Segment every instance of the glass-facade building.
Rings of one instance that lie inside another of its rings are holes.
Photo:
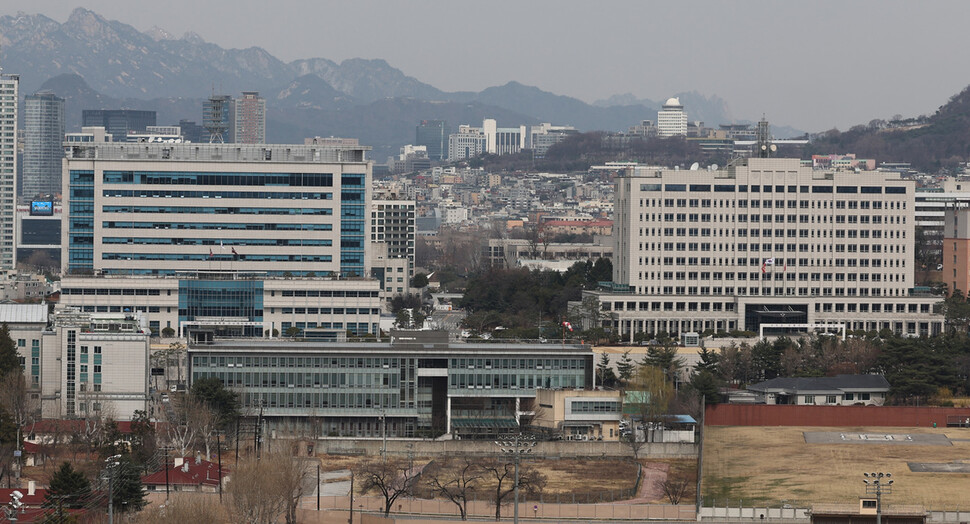
[[[24,147],[22,196],[30,198],[40,195],[52,195],[61,193],[61,166],[63,155],[62,143],[65,134],[64,99],[49,92],[42,92],[25,96],[24,111],[24,122],[25,140]]]
[[[260,272],[273,276],[362,276],[368,274],[370,224],[367,212],[371,196],[371,164],[364,159],[367,148],[358,146],[246,145],[233,144],[147,143],[138,144],[67,142],[64,178],[67,193],[62,241],[68,255],[61,264],[67,274],[166,275],[198,270]]]
[[[519,425],[538,388],[559,389],[584,389],[592,384],[593,355],[589,346],[537,344],[448,344],[446,335],[436,340],[422,340],[440,336],[439,332],[392,332],[391,343],[345,343],[223,340],[208,344],[189,344],[191,380],[213,377],[240,392],[243,412],[260,410],[276,424],[292,426],[304,424],[323,435],[380,436],[382,419],[386,417],[388,436],[411,436],[450,433],[459,438],[488,437]]]

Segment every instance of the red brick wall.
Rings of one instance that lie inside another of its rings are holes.
[[[946,427],[948,415],[970,418],[970,408],[904,407],[850,406],[817,406],[746,404],[719,404],[707,407],[705,417],[705,425],[714,426],[826,426],[840,427],[861,426],[892,427],[931,427],[935,423],[940,427]]]

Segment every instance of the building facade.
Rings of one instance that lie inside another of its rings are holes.
[[[450,128],[445,120],[424,120],[416,127],[415,136],[415,145],[422,145],[426,147],[428,159],[435,161],[447,160],[449,142]]]
[[[188,329],[204,327],[218,336],[272,337],[291,336],[336,340],[346,339],[348,335],[378,334],[381,302],[381,282],[372,278],[274,277],[260,273],[249,273],[212,270],[160,276],[65,276],[62,281],[61,304],[74,307],[85,313],[114,313],[137,312],[147,317],[149,330],[157,335],[167,328],[180,337],[185,336]]]
[[[632,340],[634,332],[649,333],[739,329],[757,331],[761,324],[845,323],[849,330],[892,330],[915,335],[941,332],[943,319],[930,314],[938,298],[913,293],[914,182],[883,172],[825,171],[802,167],[798,159],[750,158],[716,171],[681,171],[633,167],[616,180],[614,236],[615,246],[613,285],[608,292],[597,295],[613,325]]]
[[[964,296],[970,291],[970,208],[953,206],[945,210],[942,247],[943,254],[942,261],[942,277],[947,286],[948,295],[958,292]]]
[[[657,136],[662,137],[683,136],[687,136],[687,116],[681,103],[678,98],[669,98],[663,105],[657,116]]]
[[[234,109],[234,126],[233,139],[235,143],[250,144],[266,144],[266,106],[265,99],[256,92],[242,92],[242,97],[233,101]]]
[[[457,133],[449,135],[448,148],[448,161],[459,161],[478,156],[486,152],[487,144],[487,140],[485,135],[480,128],[476,128],[466,125],[460,125]]]
[[[371,201],[371,242],[384,242],[388,244],[388,257],[403,258],[408,259],[408,267],[413,271],[415,255],[416,223],[416,202],[412,200],[398,199],[391,195],[386,195]]]
[[[44,331],[41,346],[41,413],[43,418],[83,418],[91,416],[103,416],[118,420],[132,420],[136,411],[147,411],[149,367],[149,334],[145,318],[136,313],[108,314],[84,313],[72,308],[66,308],[54,313],[50,328]]]
[[[156,126],[156,111],[129,110],[82,110],[82,127],[103,127],[108,134],[112,135],[114,141],[123,142],[127,140],[127,135],[131,132],[144,133],[148,126]]]
[[[259,411],[277,427],[292,425],[310,427],[319,435],[378,437],[386,431],[387,436],[412,436],[449,433],[458,438],[482,438],[516,428],[533,413],[530,409],[538,388],[558,389],[565,388],[584,389],[592,382],[592,354],[588,346],[501,344],[448,344],[446,332],[392,332],[392,342],[335,344],[311,342],[223,340],[207,344],[189,344],[190,380],[214,377],[239,392],[243,411]]]
[[[19,75],[0,74],[0,270],[16,269],[16,202],[18,194],[17,179],[17,157],[18,153],[17,142],[18,131]]]
[[[25,138],[21,195],[30,198],[40,195],[54,195],[61,193],[61,163],[63,156],[63,143],[65,131],[64,108],[64,99],[49,92],[41,92],[25,97],[24,110],[24,124]]]
[[[130,144],[66,143],[64,221],[62,244],[67,249],[61,265],[65,274],[171,275],[181,271],[212,270],[263,272],[273,275],[362,276],[369,274],[366,267],[370,223],[368,215],[371,186],[371,164],[364,159],[366,147],[279,145],[242,147],[231,144]]]

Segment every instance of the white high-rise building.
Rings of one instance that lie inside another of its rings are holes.
[[[687,116],[681,103],[678,98],[673,97],[668,99],[663,105],[661,111],[658,111],[657,126],[657,135],[660,137],[687,136]]]
[[[0,270],[16,269],[16,217],[17,177],[16,169],[17,163],[18,105],[19,75],[0,74]]]

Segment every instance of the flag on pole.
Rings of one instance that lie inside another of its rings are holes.
[[[231,252],[234,257],[238,257],[239,256],[235,249],[234,250],[234,246],[232,249],[231,247]]]
[[[775,258],[767,258],[769,259],[765,259],[761,268],[762,273],[766,273],[766,267],[769,266],[774,266],[775,262]]]
[[[210,247],[209,254],[209,255],[210,260],[213,256],[213,253],[211,248]]]
[[[220,248],[223,252],[225,248],[225,247],[222,240],[220,240]]]

